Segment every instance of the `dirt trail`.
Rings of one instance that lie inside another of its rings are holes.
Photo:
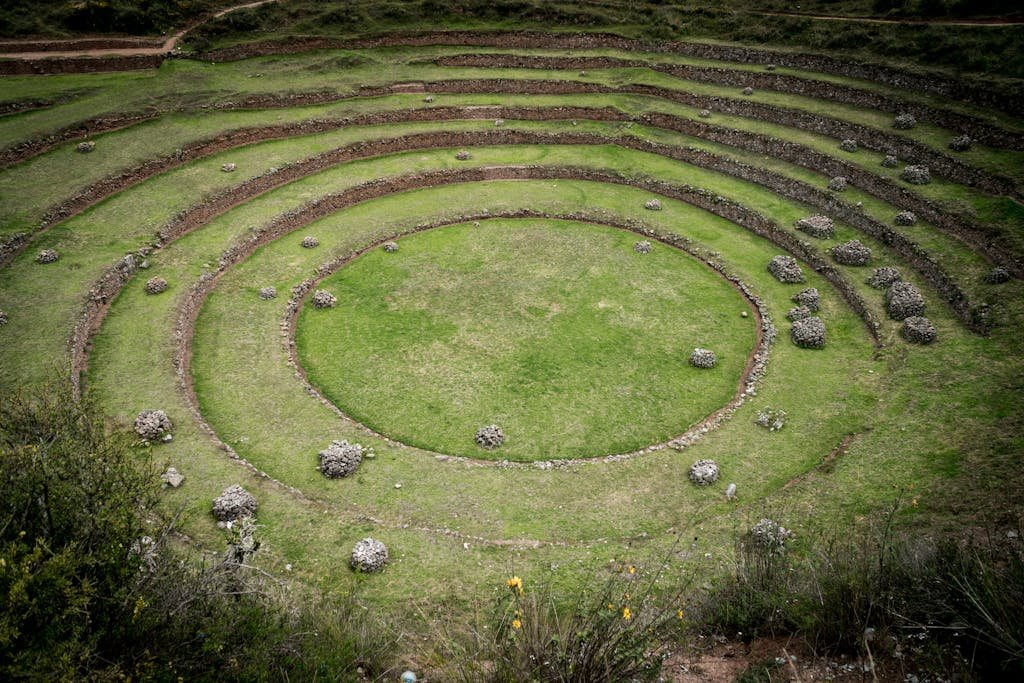
[[[190,25],[167,38],[162,44],[156,45],[152,43],[152,39],[142,38],[137,39],[142,47],[123,47],[103,48],[55,50],[13,51],[17,43],[13,41],[0,44],[0,58],[27,59],[37,59],[71,57],[145,56],[161,55],[171,52],[186,34],[205,22],[238,10],[255,7],[279,0],[259,0],[224,9],[196,23]],[[91,39],[46,41],[52,44],[65,44],[73,46],[82,42],[96,42],[95,37]],[[34,40],[25,42],[37,46],[41,41]],[[134,39],[122,39],[113,39],[123,43]]]
[[[941,26],[954,26],[987,28],[1013,26],[1024,26],[1024,19],[1008,18],[962,19],[935,19],[931,20],[923,19],[880,18],[837,15],[829,15],[797,12],[748,10],[748,14],[812,19],[817,20],[854,22],[880,24],[902,24],[928,26],[932,25]]]

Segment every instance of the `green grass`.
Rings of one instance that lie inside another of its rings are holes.
[[[562,222],[527,220],[463,224],[401,239],[397,254],[374,249],[320,284],[339,298],[336,308],[319,310],[307,304],[298,322],[298,355],[311,380],[349,416],[399,441],[441,453],[494,459],[535,460],[596,456],[630,451],[676,436],[730,399],[754,342],[753,322],[738,315],[745,307],[739,293],[711,270],[679,251],[656,242],[647,256],[634,252],[635,233]],[[490,453],[473,443],[476,429],[492,422],[502,426],[508,441]],[[688,366],[689,353],[696,347],[713,348],[720,365],[709,372]]]

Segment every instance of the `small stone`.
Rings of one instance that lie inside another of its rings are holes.
[[[820,307],[820,296],[818,290],[813,288],[807,288],[802,290],[792,297],[792,301],[802,306],[805,306],[813,312],[817,312]]]
[[[828,189],[834,191],[840,192],[846,190],[848,183],[847,178],[842,176],[839,176],[832,178],[828,184]]]
[[[276,288],[272,286],[260,288],[258,295],[260,299],[265,300],[275,299],[277,295]]]
[[[985,281],[989,284],[1002,284],[1008,282],[1012,277],[1008,270],[1002,267],[994,267],[986,276]]]
[[[314,307],[320,309],[324,309],[333,308],[337,302],[336,296],[325,290],[318,290],[311,296],[311,302]]]
[[[581,77],[585,77],[587,76],[587,72],[585,70],[581,70],[578,75]]]
[[[234,172],[237,167],[235,163],[224,163],[221,167],[221,171],[227,173]]]
[[[479,429],[475,437],[475,442],[480,446],[488,450],[492,450],[501,446],[505,440],[505,436],[501,428],[493,424]]]
[[[742,91],[743,96],[750,96],[754,94],[754,92],[753,88],[749,87],[745,87]]]
[[[830,253],[835,261],[841,265],[856,266],[863,266],[868,264],[872,257],[872,253],[870,249],[858,240],[852,240],[836,246],[831,249]]]
[[[949,148],[954,151],[961,152],[967,151],[972,147],[973,141],[968,135],[964,134],[953,139],[949,144]]]
[[[35,259],[37,263],[43,264],[47,264],[55,262],[59,259],[59,255],[57,251],[53,249],[45,249],[40,251]]]
[[[746,318],[749,317],[749,313],[746,311],[741,311],[740,315],[741,315],[742,318]]]
[[[185,479],[184,475],[180,474],[174,467],[168,467],[164,473],[160,475],[161,480],[171,488],[179,488]]]
[[[786,255],[777,255],[772,258],[768,265],[768,271],[781,282],[786,283],[799,283],[805,281],[805,277],[799,265],[794,257]]]
[[[388,241],[383,244],[382,247],[383,250],[388,253],[394,253],[398,251],[399,247],[398,243],[393,241]]]
[[[93,141],[85,141],[77,144],[77,151],[80,153],[91,153],[95,148],[97,144]]]
[[[897,213],[894,219],[895,224],[901,226],[911,226],[917,223],[917,215],[910,211],[903,211],[898,213]]]
[[[154,441],[169,433],[173,426],[164,410],[144,410],[139,413],[134,422],[134,430],[142,438],[150,441]]]
[[[219,496],[213,500],[212,511],[215,517],[224,522],[229,522],[255,516],[258,504],[255,498],[238,484],[225,488]]]
[[[634,251],[641,254],[648,254],[651,249],[651,243],[646,240],[635,242],[634,247]]]
[[[901,281],[893,284],[885,291],[885,301],[888,314],[893,320],[904,320],[909,317],[923,315],[925,310],[925,301],[920,291],[911,283]]]
[[[356,543],[351,553],[350,564],[352,568],[358,571],[369,573],[379,572],[383,569],[389,558],[386,546],[378,540],[370,538],[364,538]]]
[[[737,490],[737,485],[734,483],[730,483],[727,488],[725,494],[727,500],[731,501],[735,499]]]
[[[695,484],[699,486],[704,486],[712,484],[719,479],[720,473],[720,469],[718,465],[714,460],[706,459],[697,460],[691,467],[688,474],[690,480]]]
[[[900,113],[895,116],[893,123],[894,128],[905,130],[914,128],[917,123],[916,119],[913,115],[906,113]]]
[[[899,270],[893,267],[886,266],[884,267],[876,268],[866,282],[870,286],[877,289],[885,289],[902,280]]]
[[[690,356],[689,361],[692,366],[702,369],[709,369],[715,367],[717,363],[717,356],[713,351],[701,348],[695,348]]]
[[[791,331],[791,338],[794,344],[801,348],[814,349],[819,349],[824,348],[826,340],[826,331],[824,323],[820,318],[811,316],[794,322]]]
[[[316,248],[319,244],[319,240],[313,236],[305,236],[301,242],[301,246],[308,249]]]
[[[853,153],[858,151],[858,144],[856,140],[852,139],[843,139],[840,144],[840,149],[843,151]]]
[[[167,280],[161,277],[155,277],[148,279],[145,285],[145,292],[150,295],[155,295],[163,292],[167,290],[169,286]]]
[[[898,158],[894,155],[886,155],[881,163],[882,166],[888,168],[896,168],[899,164]]]
[[[912,316],[904,319],[901,330],[901,334],[908,342],[927,345],[934,342],[937,336],[937,331],[932,322],[927,318],[920,316]]]
[[[930,184],[930,171],[928,166],[920,165],[908,165],[903,170],[901,174],[902,179],[911,184],[918,185]]]
[[[813,215],[798,220],[796,225],[797,229],[809,235],[818,239],[829,239],[833,237],[834,233],[834,223],[832,219],[823,215]]]

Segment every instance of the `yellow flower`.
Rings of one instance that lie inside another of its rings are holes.
[[[680,620],[684,619],[684,611],[683,609],[679,609],[678,611],[677,609],[677,616]]]
[[[509,589],[513,591],[519,595],[523,595],[524,592],[522,579],[518,576],[514,576],[508,579],[506,583]]]
[[[512,625],[513,629],[517,629],[515,630],[521,629],[522,625],[521,621],[517,618],[512,621]]]
[[[622,612],[622,618],[627,621],[631,620],[632,614],[630,609],[628,606],[624,606]]]
[[[629,565],[627,569],[628,573],[632,575],[636,573],[636,567],[633,565]]]
[[[913,498],[911,503],[912,507],[915,507],[915,509],[918,505],[918,500],[917,498]]]
[[[608,605],[608,609],[610,610],[614,610],[615,608],[613,604],[609,603]]]

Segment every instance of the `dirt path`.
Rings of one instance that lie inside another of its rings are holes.
[[[1024,26],[1024,20],[1020,19],[1000,18],[976,19],[937,19],[931,20],[921,19],[879,18],[838,15],[828,15],[796,12],[747,10],[747,13],[765,16],[775,16],[832,21],[839,21],[882,24],[903,24],[927,26],[931,25],[973,27],[987,28],[1013,26]]]
[[[75,49],[71,47],[66,50],[50,50],[12,51],[17,42],[0,43],[0,58],[25,59],[36,59],[70,57],[148,56],[161,55],[171,52],[186,34],[202,24],[235,11],[264,5],[279,0],[259,0],[224,9],[196,23],[190,25],[169,37],[160,45],[153,44],[152,39],[143,38],[133,39],[111,39],[120,43],[138,39],[140,47],[125,47]],[[64,44],[71,46],[97,42],[95,38],[77,39],[48,41],[51,45]],[[34,46],[40,44],[38,40],[24,41]]]

